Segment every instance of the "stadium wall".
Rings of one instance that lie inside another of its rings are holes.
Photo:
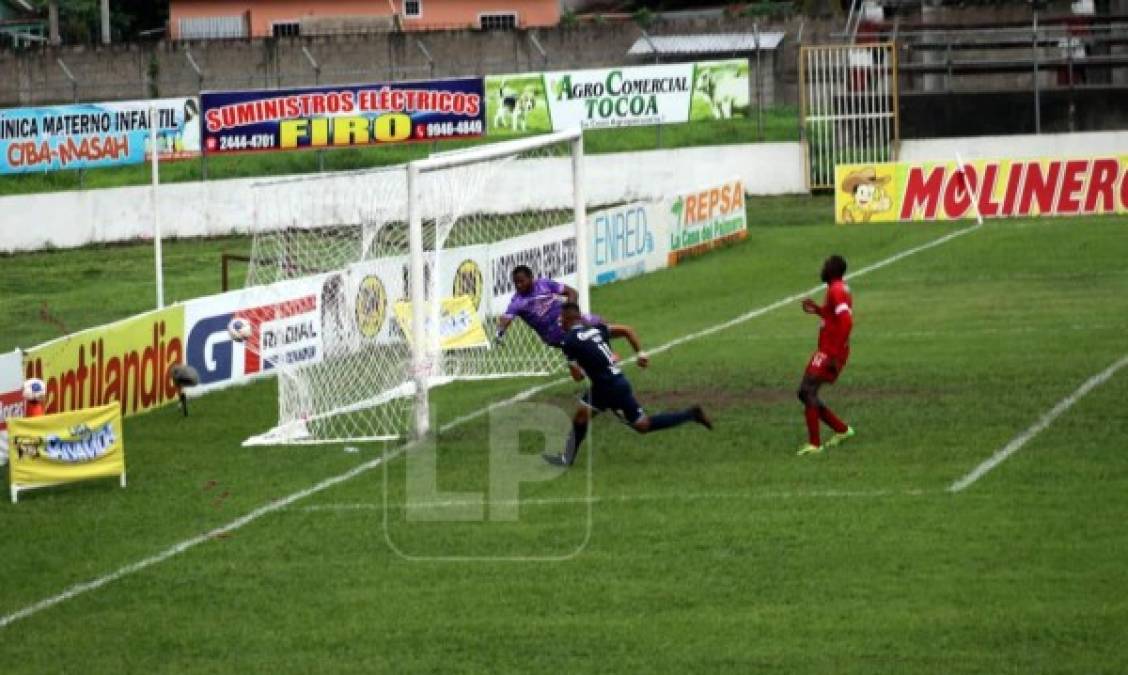
[[[799,143],[763,143],[744,145],[714,146],[587,156],[585,189],[590,207],[669,196],[697,187],[740,177],[748,194],[769,195],[805,192],[803,155]],[[148,185],[110,189],[11,196],[0,199],[0,227],[7,233],[0,243],[0,252],[32,251],[50,247],[65,248],[151,237],[152,197]],[[220,236],[248,232],[254,220],[255,186],[264,184],[263,178],[166,184],[160,187],[160,218],[164,237]],[[482,209],[490,213],[510,213],[543,206],[570,207],[571,194],[567,178],[570,174],[569,158],[517,160],[504,169],[483,196]],[[346,194],[371,190],[373,180],[403,180],[402,173],[376,171],[287,177],[272,181],[263,190],[284,192],[290,204],[301,190],[323,196],[325,190]],[[505,183],[526,184],[529,171],[543,177],[544,191],[531,196]],[[35,214],[36,227],[26,227],[27,214]]]
[[[934,161],[953,161],[958,153],[964,160],[1008,158],[1019,159],[1041,157],[1083,158],[1089,156],[1117,154],[1128,154],[1128,131],[1097,132],[984,136],[905,140],[901,143],[898,161],[905,162]]]

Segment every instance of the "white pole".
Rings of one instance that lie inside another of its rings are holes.
[[[583,136],[580,132],[572,142],[573,193],[573,215],[576,231],[576,258],[577,276],[576,280],[579,304],[582,312],[590,312],[590,272],[589,267],[590,257],[588,251],[589,244],[584,185]]]
[[[428,347],[425,331],[425,292],[422,232],[422,221],[418,199],[419,167],[414,163],[409,163],[407,169],[407,214],[409,229],[409,297],[412,313],[412,375],[415,385],[415,432],[417,440],[423,438],[429,432],[429,409],[426,355]]]
[[[431,271],[427,274],[425,260],[424,265],[425,296],[429,297],[430,301],[427,307],[429,315],[428,348],[425,362],[428,366],[427,376],[429,383],[442,375],[444,366],[441,342],[441,325],[442,311],[441,306],[442,294],[439,288],[439,275],[438,270],[442,269],[440,259],[442,244],[439,239],[438,222],[434,227],[434,239]]]
[[[155,267],[157,309],[164,308],[162,239],[159,212],[158,188],[159,184],[159,153],[157,143],[158,113],[156,106],[151,106],[149,119],[150,127],[151,178],[152,184],[152,209]]]
[[[984,223],[978,204],[979,198],[978,185],[974,190],[965,170],[965,165],[961,157],[959,152],[956,152],[956,157],[958,164],[958,170],[964,181],[964,186],[971,198],[978,226]]]

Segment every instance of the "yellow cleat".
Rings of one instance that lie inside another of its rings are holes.
[[[810,454],[817,454],[822,452],[823,447],[810,444],[806,444],[806,445],[799,449],[796,454],[799,456]]]
[[[837,446],[840,444],[853,437],[856,433],[853,427],[848,426],[844,432],[834,434],[832,438],[827,441],[824,445],[824,447],[829,448]]]

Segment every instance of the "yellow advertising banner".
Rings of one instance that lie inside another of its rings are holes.
[[[1069,159],[1054,158],[979,160],[965,162],[962,168],[955,162],[883,163],[837,165],[835,171],[835,221],[840,224],[904,221],[945,221],[981,217],[996,218],[1050,216],[1072,216],[1128,213],[1128,156],[1106,156],[1091,158]]]
[[[460,295],[455,297],[447,298],[442,301],[439,332],[441,349],[450,350],[489,346],[489,341],[473,302],[473,297],[469,295]],[[413,340],[411,302],[402,301],[395,304],[395,311],[397,322],[409,341]],[[426,315],[429,324],[431,319],[429,310]],[[431,330],[429,325],[427,331]]]
[[[29,418],[14,418],[9,420],[9,478],[14,493],[20,489],[72,482],[94,478],[125,475],[125,451],[121,410],[115,402],[98,407],[80,411]]]
[[[24,360],[24,376],[41,378],[47,386],[46,413],[52,414],[85,409],[117,401],[124,416],[134,415],[176,400],[177,390],[167,376],[168,367],[184,360],[184,312],[181,304],[82,332],[44,344],[26,353]]]

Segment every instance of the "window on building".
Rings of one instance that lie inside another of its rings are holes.
[[[510,30],[516,28],[516,14],[484,14],[479,16],[480,24],[481,30]]]
[[[183,18],[179,20],[179,39],[185,40],[204,39],[239,38],[245,38],[249,36],[249,31],[246,16]]]
[[[276,22],[272,24],[272,29],[273,37],[277,38],[286,37],[295,37],[300,36],[300,24],[297,22]]]
[[[405,17],[414,18],[420,17],[422,14],[422,0],[404,0],[404,13]]]

